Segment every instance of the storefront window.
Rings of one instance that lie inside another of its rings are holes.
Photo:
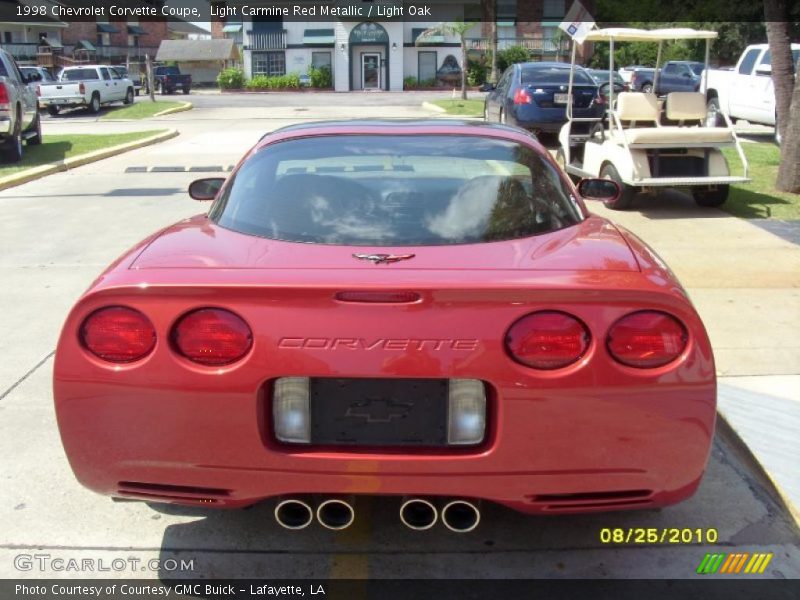
[[[252,71],[253,75],[266,75],[271,76],[284,75],[286,71],[285,62],[285,53],[281,51],[272,51],[268,52],[253,52],[252,59]]]

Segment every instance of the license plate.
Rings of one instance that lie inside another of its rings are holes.
[[[569,100],[569,95],[567,94],[561,94],[557,93],[555,94],[554,95],[554,103],[559,104],[567,104]]]
[[[309,383],[311,430],[311,443],[322,445],[380,446],[447,446],[448,381],[444,379],[368,379],[346,378],[312,378]]]

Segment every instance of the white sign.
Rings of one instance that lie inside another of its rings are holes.
[[[592,16],[578,0],[575,0],[570,9],[565,16],[564,21],[558,26],[574,39],[577,43],[582,44],[588,32],[594,28],[595,24]]]

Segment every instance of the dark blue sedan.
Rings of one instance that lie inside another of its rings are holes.
[[[553,62],[530,62],[511,65],[504,73],[496,87],[488,93],[485,102],[484,117],[487,122],[498,122],[516,125],[534,132],[556,133],[567,120],[566,114],[570,68],[569,64]],[[592,77],[581,67],[576,67],[573,80],[573,117],[602,117],[606,107],[598,92],[598,86]]]

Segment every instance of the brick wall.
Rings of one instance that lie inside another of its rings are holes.
[[[72,45],[76,44],[81,40],[86,40],[95,45],[97,38],[97,28],[95,22],[76,22],[69,22],[69,27],[61,30],[62,44],[67,45]]]
[[[215,39],[220,38],[224,38],[225,36],[222,30],[224,25],[224,20],[217,16],[211,17],[210,27],[211,25],[211,36]],[[212,2],[211,4],[214,6],[225,6],[226,2]]]

